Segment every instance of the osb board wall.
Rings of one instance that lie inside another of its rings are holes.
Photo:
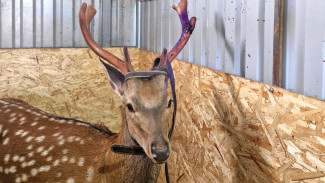
[[[97,123],[103,123],[109,127],[112,131],[118,131],[121,119],[120,112],[121,103],[119,99],[111,89],[104,70],[95,54],[88,49],[0,49],[0,98],[16,98],[21,99],[36,107],[53,114],[64,117],[73,118],[85,121]],[[130,55],[136,68],[138,63],[139,50],[135,48],[129,48]],[[122,48],[111,48],[108,50],[123,59]]]
[[[172,139],[172,154],[169,160],[170,176],[172,182],[288,182],[292,181],[309,182],[324,182],[325,160],[324,112],[325,106],[324,102],[278,88],[271,88],[270,86],[179,61],[174,61],[173,66],[176,77],[177,96],[179,104],[175,130]],[[10,97],[22,99],[33,105],[46,111],[61,116],[74,118],[95,123],[102,122],[114,131],[118,131],[120,120],[120,112],[121,104],[118,97],[112,91],[107,81],[106,75],[96,56],[88,49],[32,49],[14,50],[6,49],[0,51],[0,98]],[[151,68],[152,62],[158,55],[134,48],[130,48],[130,55],[136,69],[139,65],[142,70]],[[122,48],[110,48],[109,51],[122,58]],[[164,182],[163,169],[158,182]]]
[[[325,182],[324,174],[325,170],[325,139],[324,118],[325,102],[264,84],[204,68],[180,61],[175,61],[173,64],[176,80],[177,95],[179,104],[175,130],[172,139],[172,152],[169,162],[171,182],[280,182]],[[158,55],[140,49],[140,61],[148,64],[144,68],[150,68],[151,63]]]

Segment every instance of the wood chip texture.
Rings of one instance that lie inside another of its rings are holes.
[[[172,65],[175,73],[178,102],[178,110],[175,129],[171,140],[172,150],[169,161],[170,182],[294,182],[298,180],[305,182],[325,182],[325,135],[324,122],[325,102],[275,87],[205,68],[181,61],[175,60]],[[16,98],[24,100],[32,105],[45,111],[60,116],[77,119],[94,123],[102,123],[115,132],[119,130],[121,118],[121,103],[118,96],[110,88],[105,72],[100,63],[97,56],[90,50],[85,48],[71,49],[0,49],[0,98]],[[129,48],[131,60],[136,70],[149,70],[158,54],[135,48]],[[122,48],[107,48],[112,53],[123,59]],[[163,168],[158,182],[165,182]]]

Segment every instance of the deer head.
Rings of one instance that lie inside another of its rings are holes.
[[[82,33],[88,46],[99,56],[117,68],[115,68],[101,60],[106,71],[111,85],[113,89],[120,97],[122,102],[125,107],[126,119],[126,125],[129,133],[134,141],[141,146],[148,157],[155,163],[163,163],[168,159],[170,152],[170,144],[167,136],[169,124],[168,120],[171,113],[172,101],[167,91],[168,83],[167,60],[172,62],[183,48],[187,42],[195,26],[195,18],[188,19],[187,8],[187,0],[182,0],[179,4],[173,6],[179,15],[182,26],[182,33],[178,42],[168,54],[166,49],[163,49],[161,56],[155,60],[151,71],[135,72],[132,66],[127,47],[124,45],[124,60],[119,59],[99,46],[93,39],[89,31],[90,23],[97,11],[91,6],[83,3],[80,9],[79,16],[79,21]]]

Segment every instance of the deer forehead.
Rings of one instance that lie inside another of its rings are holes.
[[[155,76],[149,80],[145,80],[137,79],[131,80],[128,84],[128,91],[129,95],[126,95],[126,101],[132,101],[136,104],[140,105],[146,108],[151,108],[156,107],[162,105],[167,101],[168,97],[165,84],[165,76]]]

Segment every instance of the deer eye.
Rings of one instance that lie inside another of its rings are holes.
[[[127,104],[127,107],[130,112],[135,112],[133,106],[131,104]]]
[[[168,108],[170,108],[173,101],[173,100],[170,99],[168,103]]]

